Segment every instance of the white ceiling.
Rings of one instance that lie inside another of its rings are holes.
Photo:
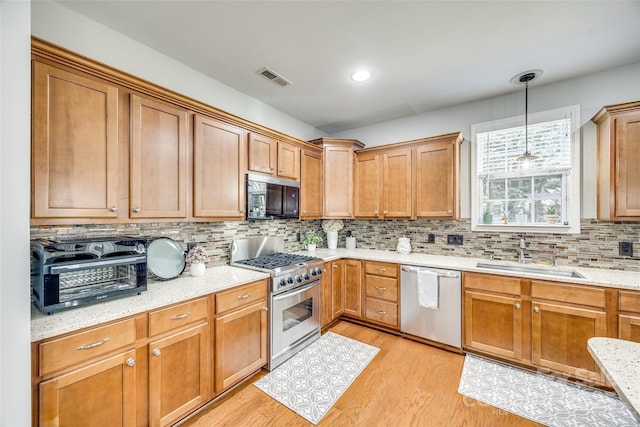
[[[331,135],[336,132],[523,89],[510,83],[511,77],[526,70],[543,69],[543,76],[530,85],[541,85],[627,64],[640,62],[640,1],[361,1],[201,1],[58,0],[61,4],[270,105]],[[291,81],[292,85],[282,89],[255,72],[266,65]],[[374,74],[367,83],[352,83],[349,74],[361,67],[368,67]]]

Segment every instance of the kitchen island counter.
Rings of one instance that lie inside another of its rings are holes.
[[[147,290],[140,295],[122,298],[74,309],[66,310],[50,315],[42,314],[32,303],[31,328],[31,341],[33,342],[104,323],[187,300],[210,294],[265,278],[270,278],[269,274],[246,269],[224,265],[208,267],[203,277],[193,277],[189,275],[188,269],[178,278],[166,281],[157,281],[149,280]]]

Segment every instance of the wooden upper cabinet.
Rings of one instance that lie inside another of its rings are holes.
[[[385,218],[411,218],[412,214],[412,173],[411,169],[412,161],[411,149],[403,149],[389,151],[382,154],[383,170],[383,200],[382,204],[383,208],[382,215]]]
[[[598,193],[597,202],[598,210],[597,214],[599,219],[623,221],[640,221],[640,169],[638,165],[640,161],[640,101],[604,107],[592,120],[598,126],[598,164],[597,183]]]
[[[193,163],[193,216],[200,218],[214,218],[243,219],[245,215],[245,178],[247,159],[246,133],[243,129],[200,115],[194,115]]]
[[[130,218],[186,218],[187,182],[187,163],[186,110],[169,104],[131,94],[130,183]]]
[[[322,218],[323,212],[323,173],[322,152],[306,149],[301,151],[300,204],[300,219],[318,219]]]
[[[295,180],[299,180],[300,176],[300,149],[298,146],[281,141],[278,141],[277,145],[278,149],[277,164],[277,176],[283,178],[287,178]]]
[[[277,163],[277,140],[255,133],[250,133],[248,143],[248,169],[251,171],[271,174],[275,174]]]
[[[32,124],[32,218],[118,218],[118,88],[106,82],[83,76],[33,61]]]
[[[354,216],[357,218],[378,218],[380,214],[380,156],[375,154],[357,154],[355,161],[354,173],[355,177],[354,198]]]
[[[310,142],[323,148],[324,192],[324,218],[353,218],[354,213],[353,206],[353,175],[354,149],[365,147],[362,143],[356,140],[348,139],[342,139],[320,138]]]

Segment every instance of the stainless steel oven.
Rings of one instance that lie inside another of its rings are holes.
[[[283,252],[284,244],[284,237],[264,237],[258,238],[234,240],[231,247],[231,265],[270,273],[269,308],[269,358],[268,369],[271,370],[278,366],[305,347],[320,337],[320,286],[319,279],[322,272],[322,259]]]
[[[270,318],[271,322],[270,334],[271,352],[270,369],[281,364],[307,345],[317,339],[320,335],[320,292],[319,279],[308,284],[283,293],[271,296]]]

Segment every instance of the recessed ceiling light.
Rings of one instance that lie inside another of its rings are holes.
[[[354,81],[361,82],[366,81],[371,78],[371,74],[369,71],[365,70],[358,70],[351,75],[351,77]]]

